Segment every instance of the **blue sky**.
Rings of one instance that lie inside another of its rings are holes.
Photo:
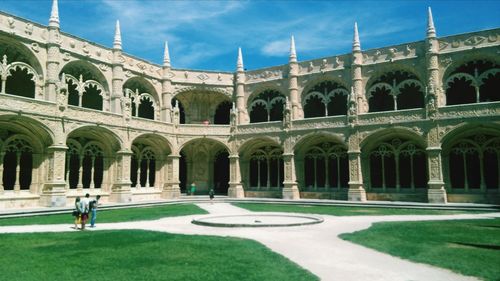
[[[245,66],[249,70],[288,63],[289,39],[292,33],[295,37],[299,61],[342,54],[350,52],[354,22],[358,21],[362,50],[421,40],[425,37],[427,7],[431,5],[438,36],[443,36],[500,27],[500,1],[388,1],[206,1],[122,0],[59,0],[59,11],[62,31],[110,47],[112,46],[115,21],[120,20],[124,52],[160,64],[162,60],[164,41],[168,41],[173,68],[183,68],[228,71],[235,71],[237,47],[242,47]],[[46,25],[49,17],[52,0],[1,0],[0,10]]]

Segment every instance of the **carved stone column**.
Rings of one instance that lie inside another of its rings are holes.
[[[47,77],[45,87],[46,90],[45,97],[46,100],[55,102],[57,95],[57,84],[59,80],[58,76],[59,72],[60,43],[61,39],[60,38],[59,28],[57,27],[49,26],[49,37],[47,45]]]
[[[447,195],[444,186],[442,171],[441,147],[429,147],[425,150],[427,151],[428,167],[429,178],[428,187],[428,203],[447,203]]]
[[[362,173],[361,152],[359,148],[359,137],[357,133],[349,135],[349,148],[348,152],[349,168],[349,178],[348,201],[366,201],[366,192],[364,188]]]
[[[110,202],[128,202],[132,201],[131,187],[130,174],[131,160],[132,152],[128,151],[122,150],[117,152],[116,161],[116,177],[114,182],[112,188],[109,199]]]
[[[230,179],[228,192],[228,196],[231,198],[244,198],[245,196],[243,187],[241,181],[241,173],[240,169],[239,156],[236,154],[234,154],[229,156],[230,164]]]
[[[284,186],[282,192],[282,199],[300,199],[300,195],[296,178],[295,169],[294,156],[293,152],[283,153],[284,171]]]
[[[169,183],[163,187],[162,198],[171,199],[175,199],[180,197],[180,190],[179,183],[180,185],[179,174],[179,167],[180,155],[167,155],[168,175]]]
[[[59,207],[66,206],[67,201],[66,198],[66,183],[64,178],[65,176],[65,162],[67,158],[66,156],[67,146],[65,145],[55,145],[48,147],[48,156],[47,181],[44,185],[43,190],[40,196],[40,202],[42,206],[51,207]]]

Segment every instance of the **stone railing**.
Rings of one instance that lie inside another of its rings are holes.
[[[235,133],[239,135],[252,134],[275,133],[278,133],[283,131],[282,121],[273,121],[271,122],[267,122],[255,123],[240,125],[237,128],[237,132]]]
[[[230,136],[230,125],[213,125],[193,124],[180,124],[177,133],[183,135],[206,136]]]
[[[300,120],[294,120],[292,123],[292,130],[301,130],[320,129],[335,128],[344,127],[348,124],[346,122],[348,117],[344,115],[342,116],[331,116],[325,117],[307,118]]]
[[[389,111],[379,112],[375,112],[362,114],[358,116],[358,124],[361,125],[384,124],[402,123],[423,120],[425,119],[425,109],[409,109],[407,110]]]

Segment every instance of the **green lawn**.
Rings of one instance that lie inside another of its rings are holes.
[[[61,280],[173,280],[273,280],[320,280],[315,276],[255,241],[235,238],[203,236],[192,236],[135,230],[133,231],[106,231],[22,234],[8,234],[0,235],[0,263],[3,269],[1,275],[2,280],[18,281]]]
[[[177,204],[173,205],[168,205],[145,207],[109,210],[98,210],[96,224],[101,223],[145,220],[155,220],[163,217],[188,215],[197,214],[207,214],[207,212],[193,204]],[[34,216],[18,218],[0,218],[0,226],[11,225],[44,224],[52,224],[73,223],[74,219],[71,215],[70,211],[66,214],[48,215]]]
[[[379,215],[444,215],[468,213],[480,213],[475,211],[455,211],[441,210],[419,209],[405,209],[397,208],[375,207],[361,207],[339,206],[329,206],[307,205],[283,204],[273,204],[251,203],[231,203],[234,205],[255,212],[290,212],[314,214],[319,214],[339,216]]]
[[[396,256],[415,261],[449,269],[458,273],[475,276],[487,280],[496,281],[500,280],[500,219],[485,220],[436,221],[428,222],[391,222],[377,223],[366,230],[340,235],[341,238]]]

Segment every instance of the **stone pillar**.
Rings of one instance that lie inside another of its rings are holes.
[[[359,136],[357,131],[349,136],[349,148],[348,152],[349,170],[349,178],[348,201],[366,201],[366,192],[363,183],[362,170],[361,153],[359,145]]]
[[[294,156],[293,152],[283,153],[284,171],[284,186],[282,192],[282,199],[300,199],[300,195],[297,182],[296,183],[295,165],[294,160]]]
[[[110,107],[110,111],[114,113],[122,114],[123,112],[121,105],[121,99],[123,96],[123,62],[122,58],[123,58],[121,49],[113,49],[112,72],[112,85]]]
[[[426,103],[426,111],[428,117],[433,117],[438,107],[446,105],[446,98],[440,82],[439,73],[439,65],[438,61],[439,53],[439,43],[437,37],[432,15],[432,12],[429,6],[428,13],[428,17],[426,33],[426,52],[425,54],[426,58],[427,80]]]
[[[180,190],[179,183],[180,185],[179,174],[179,167],[180,155],[167,155],[168,163],[168,177],[170,182],[163,187],[162,198],[171,199],[175,199],[180,197]]]
[[[81,193],[83,188],[83,165],[84,155],[79,155],[79,166],[77,190],[78,193]]]
[[[49,147],[48,148],[48,158],[47,181],[44,185],[43,191],[40,196],[40,202],[42,206],[51,207],[61,207],[66,206],[67,201],[66,198],[66,183],[64,178],[65,176],[65,161],[70,158],[66,158],[67,145],[54,145]]]
[[[110,202],[128,202],[132,201],[131,187],[130,174],[131,160],[132,152],[123,150],[117,152],[116,163],[116,172],[117,170],[115,181],[112,188],[109,199]]]
[[[20,184],[19,180],[20,174],[20,165],[21,151],[17,151],[16,154],[16,161],[15,178],[14,186],[13,188],[15,193],[19,193],[20,191]]]
[[[59,27],[49,26],[48,31],[49,37],[47,43],[47,74],[45,88],[46,90],[45,95],[45,99],[49,101],[56,102],[57,94],[57,83],[60,81],[58,76],[59,72],[60,43],[61,39],[60,38]]]
[[[429,178],[428,187],[428,203],[447,203],[447,195],[444,186],[442,170],[441,147],[429,147],[425,150],[427,151],[428,169]]]
[[[231,198],[244,198],[245,196],[243,187],[241,181],[241,175],[239,157],[237,154],[234,154],[229,156],[230,164],[230,179],[228,192],[228,196]]]

